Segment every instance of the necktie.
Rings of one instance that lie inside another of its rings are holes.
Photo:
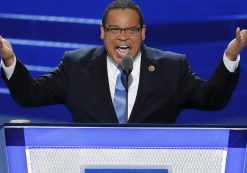
[[[115,88],[114,101],[113,100],[115,110],[118,118],[119,123],[126,123],[125,117],[126,111],[126,94],[124,84],[124,76],[122,70],[120,70],[120,72],[117,77]]]

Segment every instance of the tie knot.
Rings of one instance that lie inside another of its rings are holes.
[[[121,73],[123,73],[120,63],[117,67],[117,70]]]
[[[117,71],[118,69],[119,73],[117,76],[117,81],[121,82],[124,87],[125,87],[125,76],[120,64],[117,66]]]

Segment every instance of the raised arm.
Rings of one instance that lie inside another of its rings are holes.
[[[227,49],[226,50],[226,55],[231,61],[235,61],[237,58],[238,54],[240,54],[240,53],[247,45],[247,31],[246,29],[240,30],[239,26],[236,30],[236,38],[231,41],[228,45]]]
[[[0,55],[5,65],[6,67],[7,65],[7,67],[12,65],[13,64],[15,55],[14,54],[13,49],[10,43],[5,39],[1,36],[0,37]]]

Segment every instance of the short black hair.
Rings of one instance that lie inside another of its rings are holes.
[[[130,0],[116,0],[112,2],[106,7],[106,8],[103,14],[102,21],[102,25],[105,26],[107,18],[109,11],[116,9],[132,9],[136,11],[138,13],[139,17],[139,23],[141,27],[144,25],[144,18],[140,8],[136,3]]]

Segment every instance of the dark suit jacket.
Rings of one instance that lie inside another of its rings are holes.
[[[233,73],[228,72],[221,60],[212,77],[207,82],[202,80],[192,72],[185,56],[177,53],[167,52],[147,47],[143,44],[142,51],[140,77],[139,86],[135,103],[128,122],[131,123],[174,123],[179,113],[185,108],[195,108],[209,110],[221,109],[227,104],[237,83],[239,73],[239,69]],[[38,106],[50,104],[65,104],[71,112],[75,122],[104,123],[116,123],[118,122],[110,94],[107,72],[106,57],[106,51],[104,47],[99,47],[90,49],[82,49],[66,52],[63,59],[56,70],[46,75],[32,79],[24,66],[17,59],[17,64],[13,75],[9,81],[3,76],[15,101],[24,106]],[[147,69],[151,65],[155,66],[155,71],[151,72]]]

